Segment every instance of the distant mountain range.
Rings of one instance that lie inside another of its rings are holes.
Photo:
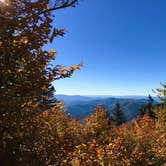
[[[88,96],[72,95],[74,96],[66,95],[56,95],[56,98],[59,100],[63,100],[65,103],[65,107],[67,108],[67,112],[74,118],[79,119],[83,119],[85,118],[94,112],[95,107],[98,105],[100,105],[107,109],[110,113],[110,114],[114,111],[114,107],[116,103],[120,103],[122,110],[125,116],[126,120],[130,120],[137,116],[139,109],[143,104],[147,103],[147,99],[148,100],[146,96],[118,96],[114,97],[110,96]],[[157,98],[156,97],[153,99],[157,101]]]

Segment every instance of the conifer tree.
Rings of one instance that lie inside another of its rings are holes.
[[[125,122],[125,118],[123,113],[121,109],[121,107],[119,103],[118,103],[116,104],[115,105],[115,106],[113,114],[113,118],[116,125],[118,126]]]
[[[155,118],[155,114],[153,110],[154,106],[154,101],[151,95],[149,95],[148,98],[147,108],[147,112],[148,116],[153,117],[151,118]]]
[[[158,97],[165,108],[166,104],[166,83],[161,83],[162,88],[158,88],[155,90],[153,91],[157,93]]]
[[[146,105],[144,104],[140,106],[142,107],[139,108],[138,116],[143,117],[146,113]]]
[[[156,88],[158,89],[154,90],[155,94],[156,92],[160,100],[160,102],[157,106],[157,107],[154,108],[157,118],[161,119],[164,123],[166,123],[166,83],[161,83],[162,88],[161,86],[161,88]],[[166,126],[165,124],[163,125]]]
[[[146,104],[144,104],[140,107],[138,115],[142,117],[143,116],[146,114],[150,117],[153,118],[155,118],[155,114],[153,110],[154,108],[154,101],[151,95],[149,95],[148,98],[148,100]]]

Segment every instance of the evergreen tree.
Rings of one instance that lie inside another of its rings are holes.
[[[155,118],[155,114],[153,110],[154,110],[154,101],[151,95],[149,95],[148,98],[148,100],[146,104],[144,104],[140,107],[138,115],[142,117],[143,116],[146,114],[150,117],[153,118]]]
[[[160,98],[161,103],[165,108],[166,104],[166,83],[161,83],[162,88],[158,88],[155,90],[153,91],[156,93],[157,93],[159,100]]]
[[[155,90],[153,91],[156,93],[160,100],[160,102],[155,108],[155,110],[154,108],[157,118],[158,118],[164,122],[164,126],[166,126],[165,124],[166,120],[166,83],[161,83],[162,88],[158,88]]]
[[[141,105],[141,107],[139,109],[138,116],[139,116],[143,117],[146,113],[146,104],[145,104]]]
[[[148,98],[148,102],[146,108],[147,106],[146,110],[147,108],[147,115],[153,118],[155,118],[155,114],[153,110],[154,108],[154,101],[151,95],[149,95]]]
[[[114,112],[113,113],[113,117],[115,124],[119,126],[120,125],[125,122],[125,118],[123,113],[121,109],[121,107],[119,103],[115,104]]]

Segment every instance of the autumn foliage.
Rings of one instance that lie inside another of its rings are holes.
[[[76,120],[67,114],[62,102],[56,100],[54,96],[54,88],[51,82],[63,78],[70,77],[74,71],[80,69],[82,63],[67,68],[61,65],[51,66],[51,61],[56,59],[56,52],[53,48],[49,51],[44,49],[45,45],[52,42],[55,37],[64,35],[65,29],[58,29],[52,25],[53,20],[52,11],[76,5],[77,0],[56,0],[52,1],[46,0],[39,1],[23,0],[8,0],[9,5],[4,6],[4,11],[0,18],[1,25],[0,32],[0,132],[0,165],[5,166],[43,166],[123,166],[142,166],[153,165],[160,166],[166,164],[166,120],[165,91],[158,89],[161,100],[164,104],[160,107],[153,108],[157,118],[151,118],[147,115],[127,123],[117,123],[111,123],[111,119],[106,110],[100,106],[97,106],[94,113],[88,117],[83,123]]]
[[[91,125],[88,122],[85,127],[87,129],[89,128],[89,124],[93,129],[93,134],[99,135],[97,137],[91,136],[91,137],[87,134],[86,141],[77,146],[72,155],[71,160],[71,165],[104,165],[108,166],[125,165],[163,165],[166,161],[166,154],[165,156],[166,150],[165,146],[166,140],[166,129],[164,126],[164,121],[159,118],[155,121],[147,115],[140,119],[134,120],[119,127],[113,126],[112,125],[108,126],[105,122],[107,121],[107,118],[103,119],[102,115],[104,112],[104,108],[102,113],[101,109],[98,113],[102,114],[99,122]]]

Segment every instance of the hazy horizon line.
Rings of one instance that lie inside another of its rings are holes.
[[[93,95],[85,94],[66,94],[58,93],[60,94],[56,94],[54,95],[59,95],[72,96],[90,96],[88,97],[93,96],[91,97],[95,96],[93,97],[97,96],[110,97],[133,97],[131,96],[135,97],[133,96],[138,97],[148,97],[148,95],[136,95],[138,94],[134,95],[130,94],[132,95],[129,94],[125,95],[100,95],[102,94],[97,95],[91,94]],[[158,96],[156,95],[154,95],[150,94],[151,96],[156,97]]]

